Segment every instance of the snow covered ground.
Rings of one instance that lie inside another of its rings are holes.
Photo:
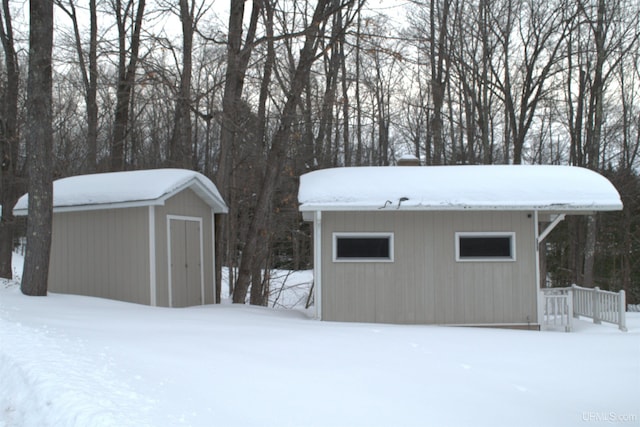
[[[156,308],[94,298],[53,294],[43,298],[22,296],[15,281],[0,283],[0,427],[95,426],[275,426],[369,427],[382,426],[561,426],[640,425],[640,313],[628,313],[628,333],[619,332],[614,326],[579,321],[574,333],[517,331],[445,327],[316,322],[301,311],[225,304],[181,309]]]

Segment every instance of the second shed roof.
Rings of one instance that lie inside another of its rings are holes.
[[[467,165],[459,166],[348,167],[319,170],[305,174],[301,177],[298,197],[301,211],[366,210],[400,209],[405,210],[532,210],[556,212],[585,212],[620,210],[623,206],[618,192],[608,179],[593,171],[579,167],[539,165]]]

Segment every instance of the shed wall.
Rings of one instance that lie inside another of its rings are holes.
[[[149,262],[148,211],[146,207],[140,208],[115,209],[54,213],[52,233],[52,245],[49,274],[49,291],[93,296],[145,304],[149,304]]]
[[[202,218],[203,252],[203,268],[205,304],[211,304],[215,302],[214,258],[213,227],[213,210],[189,188],[166,200],[165,206],[155,206],[156,254],[157,306],[169,306],[169,297],[167,231],[167,216],[172,215]],[[175,295],[175,300],[188,300],[188,295]]]
[[[535,229],[533,216],[526,212],[322,212],[322,318],[326,320],[396,323],[444,324],[500,324],[537,322],[536,299]],[[332,262],[332,236],[334,232],[394,232],[394,262]],[[455,232],[516,232],[516,262],[456,262],[455,245]]]

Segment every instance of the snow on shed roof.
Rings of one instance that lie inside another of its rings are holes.
[[[227,206],[212,181],[198,172],[180,169],[154,169],[73,176],[56,180],[53,184],[53,199],[54,211],[70,211],[113,208],[163,204],[165,200],[186,188],[190,188],[218,213],[227,213]],[[18,201],[14,208],[14,215],[26,215],[28,206],[28,194],[24,194]]]
[[[623,207],[618,192],[608,179],[593,171],[578,167],[564,166],[520,165],[468,165],[461,166],[348,167],[320,170],[301,175],[298,197],[301,211],[402,209],[407,210],[534,210],[556,212],[583,212],[619,210]]]

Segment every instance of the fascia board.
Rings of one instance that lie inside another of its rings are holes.
[[[399,207],[392,205],[382,209],[380,206],[358,205],[346,205],[304,204],[299,207],[299,212],[330,211],[363,211],[374,212],[379,211],[383,212],[388,211],[530,211],[549,212],[585,214],[590,214],[601,211],[618,211],[622,209],[622,205],[615,204],[574,206],[557,204],[551,205],[433,205],[409,206],[403,205]]]
[[[63,206],[55,206],[52,212],[56,213],[86,211],[112,209],[143,207],[164,205],[167,199],[177,194],[187,188],[190,188],[210,206],[214,211],[214,213],[228,213],[228,208],[221,198],[211,192],[195,178],[156,199],[129,201],[125,202],[94,204]],[[28,209],[24,209],[14,210],[14,215],[19,216],[24,216],[28,215]]]
[[[115,209],[142,207],[147,207],[151,205],[161,205],[164,203],[159,203],[157,199],[152,200],[142,200],[125,202],[81,205],[65,206],[58,206],[53,208],[54,213],[85,211]],[[14,210],[14,216],[28,216],[28,209]]]

